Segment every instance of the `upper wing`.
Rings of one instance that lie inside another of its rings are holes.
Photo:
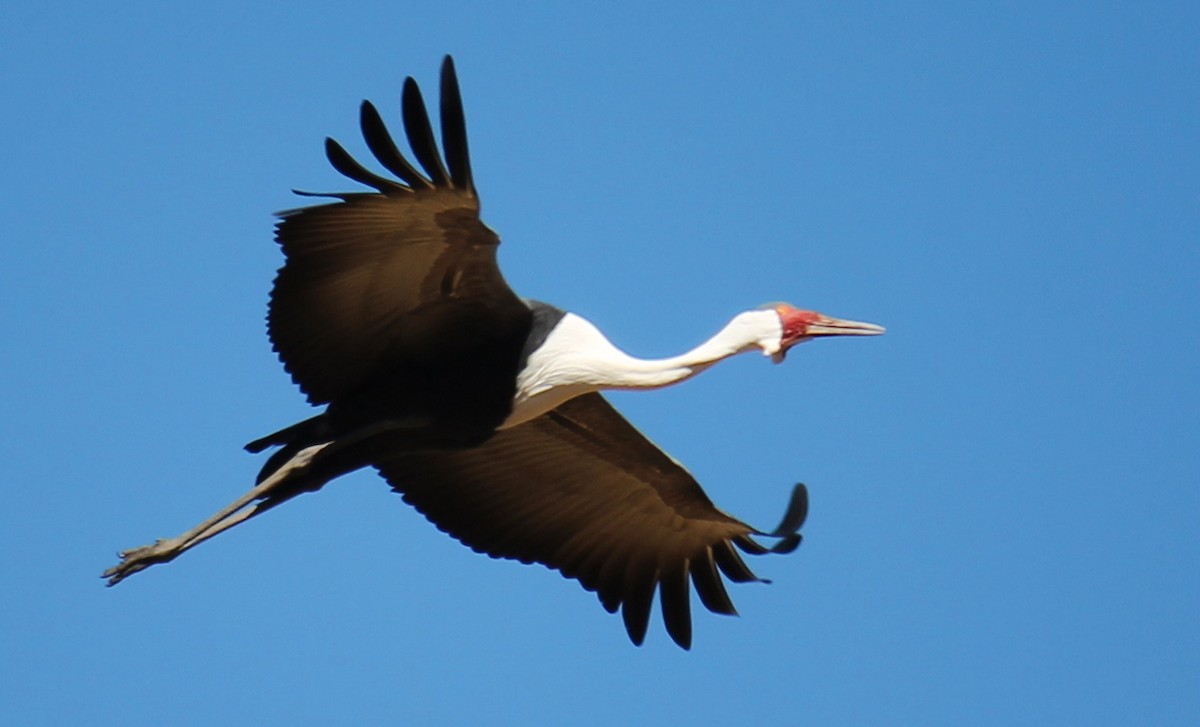
[[[477,551],[493,556],[546,564],[596,592],[608,612],[621,607],[629,637],[639,645],[645,636],[655,587],[659,589],[664,620],[669,634],[683,648],[691,646],[689,575],[704,606],[716,613],[735,614],[717,569],[736,582],[756,580],[733,546],[757,555],[769,551],[748,536],[762,533],[716,509],[690,474],[628,423],[600,394],[583,395],[532,421],[500,432],[483,445],[469,450],[399,454],[374,463],[391,485],[438,527]],[[783,539],[771,551],[788,553],[800,543],[799,530],[808,508],[805,487],[797,485],[785,520],[771,536]]]
[[[452,59],[446,56],[441,73],[441,125],[445,158],[440,154],[419,88],[411,77],[405,81],[402,99],[404,127],[414,156],[424,171],[422,175],[399,151],[373,105],[363,102],[360,122],[367,145],[380,163],[402,181],[393,181],[366,170],[332,139],[326,139],[326,153],[333,166],[345,176],[374,188],[377,192],[332,194],[339,202],[282,212],[275,236],[287,259],[272,290],[268,318],[269,336],[285,367],[314,405],[358,389],[373,377],[404,364],[436,362],[470,345],[474,335],[503,336],[527,324],[528,311],[506,284],[496,262],[497,235],[479,220],[479,205],[471,175],[462,104]]]

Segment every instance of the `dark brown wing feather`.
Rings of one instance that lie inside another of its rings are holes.
[[[337,143],[327,139],[326,152],[335,169],[378,192],[335,194],[339,202],[283,212],[275,235],[287,259],[274,284],[268,316],[269,336],[285,367],[313,404],[327,403],[408,366],[435,366],[442,361],[469,354],[471,345],[524,335],[530,314],[503,279],[495,259],[499,238],[479,219],[479,204],[471,181],[462,108],[452,62],[447,57],[442,73],[443,145],[450,169],[446,170],[415,82],[408,78],[404,91],[404,120],[410,145],[429,180],[402,156],[372,105],[363,105],[362,126],[370,148],[385,167],[403,181],[389,180],[365,169]]]
[[[659,590],[665,625],[672,638],[686,649],[691,643],[689,579],[703,603],[711,612],[735,614],[719,572],[736,581],[755,579],[733,546],[752,552],[768,552],[748,537],[758,531],[716,509],[690,474],[636,430],[598,393],[577,398],[528,423],[500,432],[478,448],[459,451],[408,453],[380,460],[375,465],[392,486],[438,527],[477,551],[491,556],[545,564],[596,592],[607,611],[621,609],[630,638],[639,645],[645,636],[655,587]],[[794,548],[806,505],[804,487],[798,486],[784,523],[795,528],[770,535],[783,538],[783,550]]]

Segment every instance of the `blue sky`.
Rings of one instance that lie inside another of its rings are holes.
[[[1200,13],[1194,3],[659,4],[626,2],[518,9],[495,3],[290,3],[285,10],[240,3],[95,5],[6,2],[0,10],[4,228],[0,280],[6,415],[0,421],[5,506],[0,512],[0,712],[15,724],[753,723],[846,724],[1193,724],[1200,713],[1200,350],[1195,329],[1200,313]],[[239,446],[309,412],[268,348],[262,322],[268,285],[279,262],[270,213],[302,203],[289,189],[352,190],[323,160],[320,140],[330,134],[358,153],[357,103],[371,97],[394,120],[403,76],[412,74],[431,92],[442,54],[457,57],[486,221],[502,234],[501,263],[516,290],[584,314],[633,354],[663,356],[691,348],[736,312],[775,299],[888,326],[884,338],[808,343],[779,367],[745,356],[672,390],[612,397],[631,420],[690,467],[723,509],[770,528],[795,480],[809,483],[813,507],[800,550],[752,564],[775,583],[733,588],[740,619],[697,614],[695,649],[678,651],[656,621],[639,650],[590,594],[548,570],[480,557],[434,530],[370,473],[355,474],[110,590],[98,578],[117,550],[178,533],[247,488],[261,463]]]

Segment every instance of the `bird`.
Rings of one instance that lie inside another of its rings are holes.
[[[808,510],[808,488],[796,484],[779,527],[760,531],[718,509],[687,470],[629,423],[603,396],[604,391],[657,389],[682,382],[735,355],[756,351],[779,363],[797,344],[823,337],[880,335],[882,327],[776,303],[743,311],[694,349],[667,359],[645,359],[626,354],[583,316],[514,294],[497,267],[498,234],[483,223],[469,156],[463,103],[453,57],[446,55],[440,68],[440,148],[420,88],[410,76],[401,90],[401,119],[415,165],[400,151],[377,108],[367,100],[360,107],[360,128],[369,151],[392,178],[370,171],[330,137],[324,149],[332,168],[370,191],[298,194],[323,201],[279,213],[274,236],[285,258],[270,293],[267,320],[268,337],[287,373],[319,414],[246,444],[252,454],[272,449],[252,489],[180,536],[118,553],[122,561],[102,574],[110,586],[153,565],[168,562],[205,540],[349,472],[370,467],[436,527],[488,557],[546,565],[594,592],[608,613],[620,612],[629,640],[643,645],[657,591],[666,632],[683,650],[692,647],[691,583],[702,605],[715,614],[737,614],[721,576],[734,583],[760,581],[739,554],[787,553],[798,547]]]

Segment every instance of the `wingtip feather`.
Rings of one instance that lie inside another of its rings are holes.
[[[449,175],[444,166],[439,153],[424,99],[416,81],[410,76],[405,81],[402,94],[402,113],[405,129],[413,154],[435,186],[443,187],[450,186]]]
[[[685,650],[689,650],[692,643],[692,622],[690,610],[690,590],[688,584],[688,563],[686,560],[663,575],[659,582],[660,603],[665,627],[669,635],[676,644]]]
[[[327,137],[324,145],[327,158],[336,171],[353,180],[374,188],[381,193],[396,192],[405,193],[412,192],[409,188],[370,172],[358,162],[334,139]]]
[[[411,165],[399,149],[375,105],[365,99],[360,106],[360,127],[368,147],[382,165],[414,189],[432,188],[434,184]]]

